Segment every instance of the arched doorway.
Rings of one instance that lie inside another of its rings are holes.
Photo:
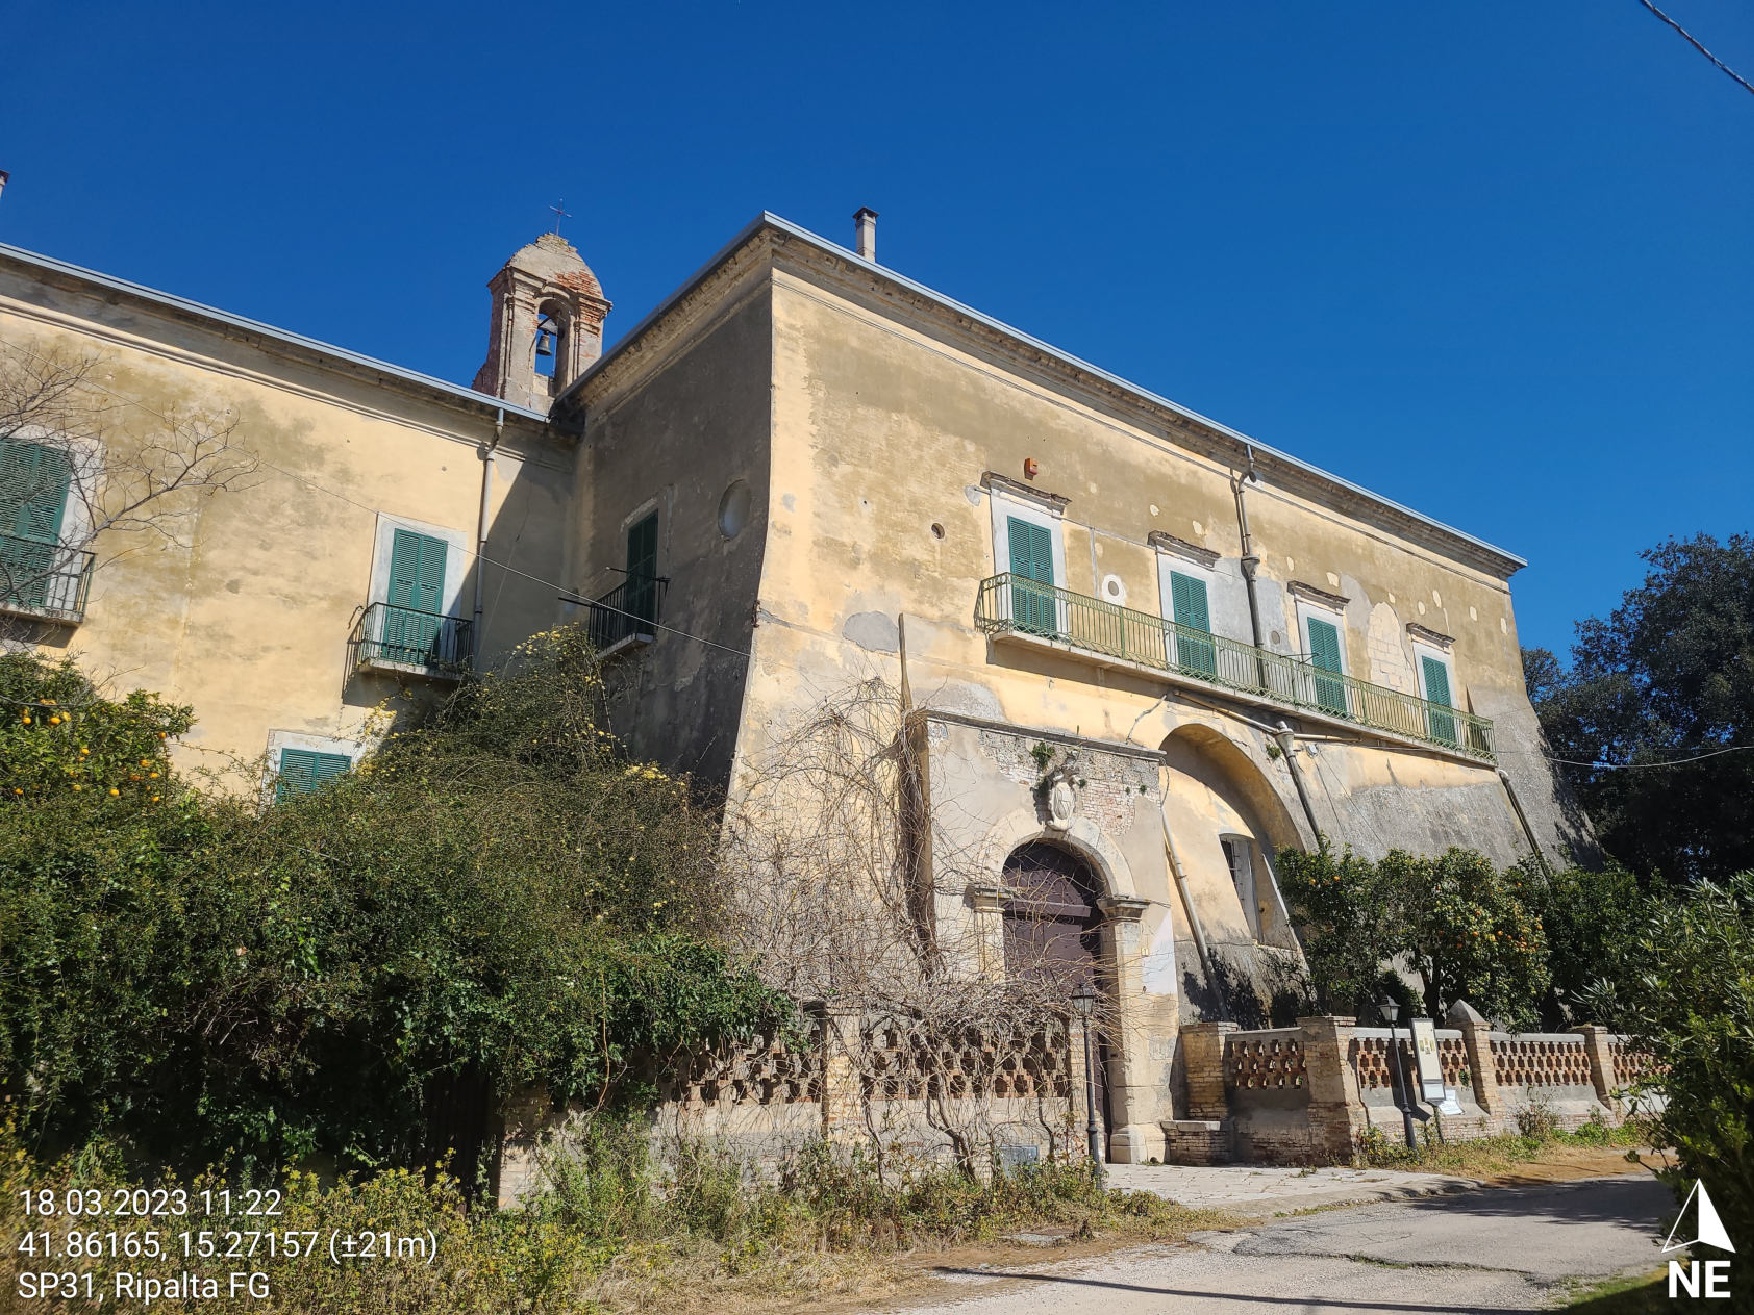
[[[1099,879],[1091,867],[1075,854],[1038,840],[1019,847],[1004,861],[1003,884],[1011,893],[1003,912],[1004,951],[1007,977],[1038,983],[1054,1001],[1068,1001],[1081,986],[1090,986],[1107,999],[1109,975],[1103,951],[1103,915],[1098,903],[1101,888]],[[1104,1130],[1102,1144],[1108,1145],[1108,1134],[1116,1125],[1110,1110],[1109,1045],[1101,1018],[1111,1011],[1099,1008],[1096,1042],[1097,1109]],[[1083,1039],[1075,1034],[1072,1039],[1081,1061]],[[1075,1104],[1082,1110],[1085,1093],[1078,1091]]]

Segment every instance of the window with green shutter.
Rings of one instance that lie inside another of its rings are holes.
[[[655,622],[657,598],[658,515],[654,512],[629,527],[627,533],[626,600],[625,609],[630,617],[645,624],[637,629],[641,633],[649,633],[651,624]]]
[[[349,755],[306,750],[286,748],[281,750],[279,767],[275,788],[276,802],[294,794],[307,793],[348,772],[352,766]]]
[[[1342,678],[1343,665],[1340,633],[1337,625],[1311,617],[1306,622],[1316,704],[1324,711],[1340,716],[1348,715],[1346,684]]]
[[[1012,581],[1012,613],[1015,624],[1021,629],[1033,633],[1049,635],[1056,633],[1057,603],[1053,588],[1055,584],[1052,534],[1047,528],[1012,516],[1007,522],[1010,573]]]
[[[1427,707],[1428,730],[1431,739],[1447,745],[1456,744],[1456,719],[1449,710],[1453,707],[1448,667],[1444,660],[1421,654],[1421,663]]]
[[[62,523],[72,486],[73,466],[70,454],[64,448],[0,437],[0,602],[36,609],[46,605],[55,565]]]
[[[447,620],[441,615],[445,597],[447,546],[445,540],[409,529],[394,529],[389,581],[386,589],[381,655],[388,661],[421,666],[436,658],[439,638]]]
[[[1211,677],[1216,675],[1216,650],[1210,640],[1200,637],[1211,633],[1209,618],[1207,586],[1203,579],[1172,571],[1170,577],[1175,641],[1174,648],[1175,664],[1189,674]]]

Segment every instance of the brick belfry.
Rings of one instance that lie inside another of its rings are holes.
[[[572,245],[556,233],[546,233],[514,254],[488,284],[493,299],[488,356],[475,378],[473,388],[535,411],[546,412],[555,396],[602,355],[602,326],[612,304],[604,298],[600,283]]]

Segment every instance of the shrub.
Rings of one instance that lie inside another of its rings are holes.
[[[1732,1239],[1754,1238],[1754,874],[1741,874],[1721,884],[1701,883],[1680,900],[1654,904],[1630,950],[1630,988],[1625,999],[1626,1031],[1652,1052],[1664,1070],[1656,1082],[1667,1099],[1657,1121],[1659,1142],[1674,1146],[1680,1166],[1670,1182],[1682,1196],[1696,1179],[1704,1184]]]
[[[163,746],[189,719],[143,694],[106,702],[67,665],[14,656],[0,670],[10,689],[76,704],[75,730],[56,758],[35,724],[4,732],[26,746],[16,776],[33,784],[1,801],[11,823],[0,836],[0,934],[12,971],[0,975],[0,1077],[32,1140],[50,1150],[107,1134],[148,1160],[194,1166],[239,1157],[267,1168],[317,1155],[345,1166],[428,1165],[454,1147],[470,1160],[494,1094],[540,1084],[558,1101],[637,1102],[650,1094],[655,1074],[676,1052],[785,1019],[788,1007],[722,947],[711,860],[716,828],[684,782],[629,759],[594,717],[600,691],[593,654],[577,632],[562,631],[533,640],[508,670],[468,684],[427,724],[395,735],[357,773],[259,812],[251,801],[206,797],[167,777]],[[51,789],[89,740],[104,763],[124,751],[160,771],[115,793]]]
[[[1540,922],[1521,901],[1518,873],[1500,873],[1483,855],[1455,847],[1433,859],[1396,850],[1374,864],[1346,850],[1336,855],[1325,841],[1314,854],[1288,850],[1279,856],[1283,893],[1301,936],[1323,1005],[1336,1012],[1359,1014],[1371,1006],[1388,964],[1398,959],[1419,974],[1424,984],[1424,1009],[1440,1020],[1449,1005],[1464,999],[1498,1021],[1515,1024],[1529,1017],[1546,984],[1545,941]]]

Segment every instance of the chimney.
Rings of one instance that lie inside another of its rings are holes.
[[[861,207],[854,215],[856,230],[856,253],[863,259],[875,263],[876,228],[877,212],[867,207]]]

